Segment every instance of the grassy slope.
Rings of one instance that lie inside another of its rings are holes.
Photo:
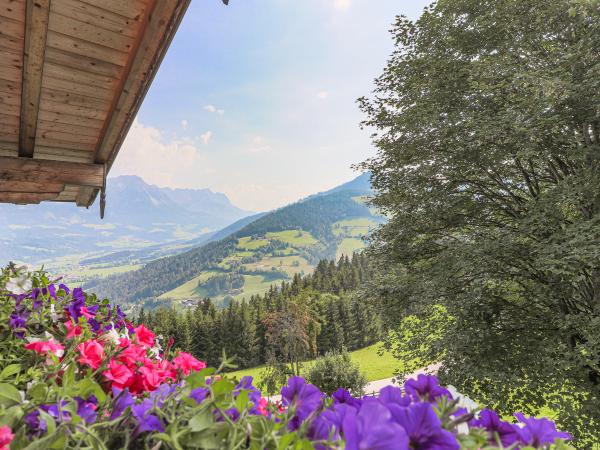
[[[373,381],[388,378],[394,376],[394,370],[398,368],[400,364],[389,352],[385,352],[382,356],[378,356],[378,350],[381,349],[381,344],[376,344],[350,353],[352,360],[357,363],[368,381]],[[264,366],[260,366],[233,372],[230,374],[237,377],[248,376],[252,376],[258,381]],[[302,371],[303,376],[307,373],[314,361],[314,360],[303,362]]]

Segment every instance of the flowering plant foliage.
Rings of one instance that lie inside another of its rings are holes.
[[[181,448],[322,449],[332,448],[359,449],[526,449],[537,448],[568,449],[569,434],[558,432],[551,421],[516,415],[517,423],[505,422],[494,411],[484,410],[475,415],[458,407],[458,401],[430,375],[405,382],[404,388],[386,386],[377,397],[355,398],[341,388],[329,397],[300,377],[291,377],[281,392],[281,401],[269,403],[253,385],[251,376],[239,380],[222,376],[188,353],[173,350],[143,325],[133,326],[120,309],[77,288],[51,283],[43,272],[29,273],[9,265],[0,276],[0,449],[121,448]]]

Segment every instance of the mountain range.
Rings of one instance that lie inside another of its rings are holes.
[[[127,306],[142,304],[149,308],[166,304],[192,305],[201,298],[210,297],[219,305],[264,292],[274,284],[312,271],[319,260],[349,256],[364,246],[364,238],[374,228],[385,220],[368,206],[366,199],[371,193],[368,174],[363,174],[350,182],[328,191],[313,195],[297,202],[273,211],[243,218],[218,232],[197,240],[197,245],[173,255],[150,261],[135,269],[105,277],[89,280],[86,285],[87,289]],[[139,263],[130,258],[121,259],[118,264]]]
[[[70,204],[50,203],[23,206],[6,204],[0,204],[0,265],[12,260],[37,264],[73,254],[100,254],[116,250],[127,251],[169,243],[176,244],[204,236],[252,214],[233,205],[224,194],[205,189],[169,189],[147,184],[138,176],[122,176],[108,179],[106,216],[104,220],[100,220],[97,202],[91,209],[77,208]]]

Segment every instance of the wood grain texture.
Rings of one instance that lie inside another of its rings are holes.
[[[55,182],[82,186],[101,187],[103,182],[103,166],[98,164],[88,164],[17,157],[18,158],[0,157],[0,180],[5,181]]]
[[[24,52],[21,104],[21,119],[19,135],[19,156],[32,157],[34,152],[37,122],[42,82],[44,57],[49,17],[49,6],[50,0],[26,0],[26,10]]]

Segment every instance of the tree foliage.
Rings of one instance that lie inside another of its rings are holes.
[[[561,421],[584,441],[583,423],[589,435],[598,435],[598,388],[600,381],[600,139],[600,10],[597,0],[440,0],[414,22],[400,16],[392,30],[396,48],[382,75],[377,80],[373,97],[358,100],[367,117],[364,125],[373,128],[378,155],[362,165],[371,172],[377,194],[373,203],[391,218],[373,238],[372,249],[384,268],[379,289],[389,317],[398,320],[400,311],[418,311],[423,304],[442,303],[455,320],[439,343],[444,353],[443,377],[467,393],[503,410],[526,407],[531,413],[548,404],[551,393]]]

